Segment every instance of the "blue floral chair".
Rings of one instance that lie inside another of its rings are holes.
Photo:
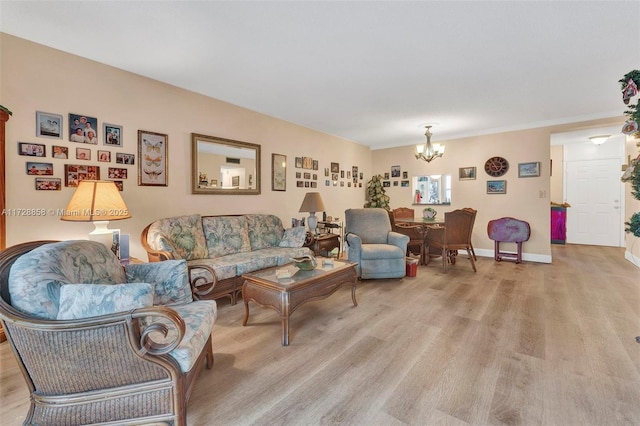
[[[358,276],[364,279],[387,278],[403,278],[406,272],[405,257],[407,246],[410,238],[392,230],[388,211],[381,208],[365,208],[363,209],[349,209],[345,211],[345,237],[348,248],[348,260],[357,263]]]
[[[204,366],[211,368],[213,364],[211,334],[217,311],[215,300],[194,300],[188,278],[188,268],[184,260],[122,266],[113,253],[102,244],[90,241],[37,241],[17,245],[0,252],[0,315],[8,338],[31,393],[31,405],[24,424],[55,425],[164,423],[186,426],[186,405],[197,376]]]

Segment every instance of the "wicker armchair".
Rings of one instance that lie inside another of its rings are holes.
[[[126,272],[115,256],[102,244],[89,241],[36,241],[16,245],[0,252],[0,318],[31,394],[31,404],[24,424],[50,425],[113,424],[123,425],[159,423],[186,425],[186,405],[196,377],[205,365],[210,369],[213,363],[211,331],[216,315],[215,301],[193,301],[185,263],[128,265]],[[67,290],[73,295],[84,290],[95,296],[97,291],[104,288],[108,291],[136,289],[145,295],[146,306],[135,297],[102,297],[103,305],[87,297],[83,303],[66,298]],[[121,303],[135,303],[145,306],[121,311]],[[156,306],[157,298],[172,306]],[[154,265],[166,265],[160,272]]]
[[[415,252],[419,255],[421,264],[427,264],[427,256],[425,244],[425,228],[421,225],[415,225],[404,223],[397,223],[395,219],[409,219],[414,220],[414,209],[400,207],[389,212],[389,215],[393,231],[409,236],[410,240],[407,246],[407,255],[410,252]]]

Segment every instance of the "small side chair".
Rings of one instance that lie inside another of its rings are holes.
[[[456,258],[459,250],[466,250],[470,260],[473,271],[476,272],[475,259],[472,251],[471,238],[473,226],[475,219],[475,214],[466,209],[460,209],[450,212],[446,212],[444,226],[430,229],[427,235],[427,242],[430,248],[440,249],[442,259],[442,271],[447,272],[447,263],[455,264]]]

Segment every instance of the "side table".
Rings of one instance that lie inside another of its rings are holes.
[[[311,248],[316,256],[320,256],[331,257],[330,253],[333,249],[338,248],[338,259],[341,255],[341,251],[340,236],[337,234],[333,234],[329,233],[327,234],[322,234],[316,235],[314,241],[307,247]]]

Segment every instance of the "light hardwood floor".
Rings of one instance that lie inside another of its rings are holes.
[[[188,407],[188,425],[404,425],[640,425],[640,345],[634,341],[640,333],[640,270],[625,260],[623,248],[566,245],[553,247],[553,264],[495,262],[490,258],[479,258],[475,274],[464,254],[444,275],[437,260],[419,268],[415,279],[363,281],[357,291],[359,306],[353,307],[349,288],[343,288],[329,298],[302,306],[291,317],[291,346],[281,347],[280,322],[275,312],[252,305],[248,326],[242,327],[243,303],[232,306],[221,300],[213,340],[216,364],[199,377]],[[0,425],[20,425],[27,408],[27,391],[7,343],[0,344]]]

